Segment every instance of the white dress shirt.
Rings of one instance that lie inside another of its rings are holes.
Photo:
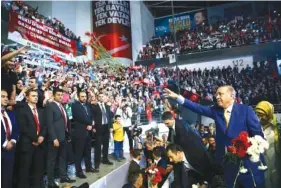
[[[191,165],[187,160],[184,153],[183,152],[184,156],[183,160],[185,167],[189,170],[193,170],[197,172]]]
[[[8,125],[10,129],[11,134],[12,136],[12,124],[10,118],[7,113],[8,112],[4,111],[4,114],[8,121]],[[6,133],[6,126],[3,115],[2,114],[1,112],[1,120],[5,131]],[[3,142],[2,148],[5,148],[7,146],[8,142],[7,137],[4,143]],[[16,143],[16,140],[12,139],[10,140],[15,143]]]
[[[58,106],[61,111],[62,109],[65,119],[66,117],[66,122],[67,120],[67,115],[63,106],[61,106],[63,105],[59,103],[55,101],[54,101]]]
[[[102,112],[102,125],[105,125],[106,124],[108,123],[108,119],[107,119],[107,123],[106,122],[106,120],[105,120],[103,115],[103,111],[105,111],[106,114],[106,109],[104,103],[102,103],[98,102],[99,105]]]
[[[140,165],[140,161],[136,159],[133,158],[133,162],[134,161],[139,165]]]

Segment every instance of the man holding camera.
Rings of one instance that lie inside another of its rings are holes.
[[[129,142],[130,152],[133,150],[133,141],[131,133],[132,125],[132,115],[133,115],[131,107],[128,104],[126,100],[127,99],[123,99],[121,105],[122,106],[118,108],[116,112],[116,115],[120,115],[121,117],[121,123],[123,126],[124,130],[126,133],[128,137]]]

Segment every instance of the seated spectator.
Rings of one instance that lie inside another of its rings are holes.
[[[163,134],[162,137],[163,142],[163,146],[166,148],[169,143],[168,141],[168,137],[167,134]]]
[[[152,133],[153,132],[148,132],[145,140],[145,144],[144,153],[147,160],[147,165],[150,166],[148,165],[152,164],[153,158],[152,152],[154,147],[155,147],[155,142],[154,137]]]
[[[211,136],[216,136],[216,132],[214,123],[210,123],[209,126],[209,132]]]
[[[207,150],[209,147],[208,139],[205,137],[203,137],[202,140],[203,143]]]

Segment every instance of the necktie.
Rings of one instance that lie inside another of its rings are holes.
[[[60,109],[65,122],[65,128],[68,133],[67,120],[67,119],[65,115],[64,110],[62,106],[63,105],[59,105],[59,107]]]
[[[87,115],[88,115],[88,111],[87,108],[85,104],[82,104],[82,105],[85,110]]]
[[[4,111],[5,110],[1,110],[2,115],[5,123],[6,133],[6,137],[9,141],[10,135],[11,137],[11,132],[8,119],[5,114]]]
[[[228,128],[230,117],[230,112],[229,114],[228,110],[225,109],[224,112],[224,116],[226,123],[226,127]]]
[[[109,123],[107,121],[106,111],[103,103],[101,103],[102,114],[103,116],[104,124],[105,124]]]
[[[33,108],[33,116],[36,124],[37,134],[41,133],[40,132],[40,125],[39,120],[37,114],[36,108]]]
[[[170,141],[171,143],[175,143],[175,132],[173,128],[169,128]]]

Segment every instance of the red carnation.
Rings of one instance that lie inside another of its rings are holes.
[[[228,146],[228,151],[234,154],[236,154],[236,148],[233,146]]]
[[[87,36],[91,36],[91,32],[88,31],[84,34]]]

